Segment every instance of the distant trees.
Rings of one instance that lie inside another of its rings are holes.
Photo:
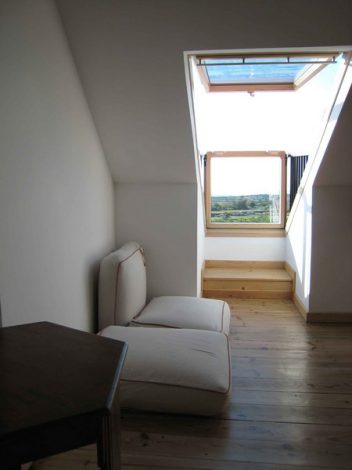
[[[237,202],[237,209],[240,210],[247,210],[248,208],[248,200],[245,198],[240,198]]]
[[[216,211],[225,210],[243,210],[252,209],[256,207],[268,206],[270,203],[270,196],[267,194],[257,194],[259,195],[237,196],[212,196],[212,210]]]
[[[254,223],[269,223],[270,219],[269,215],[272,203],[268,194],[256,194],[258,195],[234,196],[213,196],[211,199],[211,220],[214,222],[224,222],[229,223],[233,222]]]
[[[242,197],[238,197],[238,198],[232,200],[215,202],[212,203],[212,210],[214,211],[229,210],[246,210],[251,207],[255,207],[256,203],[254,201],[250,201],[246,198]]]

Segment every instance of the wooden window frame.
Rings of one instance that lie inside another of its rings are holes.
[[[206,228],[212,230],[217,229],[224,230],[224,229],[238,232],[243,231],[251,231],[258,230],[262,231],[271,230],[284,229],[285,225],[286,211],[286,152],[282,151],[219,151],[215,152],[208,152],[206,155],[206,166],[205,189],[206,223]],[[217,223],[211,222],[211,167],[213,158],[218,158],[231,157],[275,157],[281,159],[281,183],[280,206],[280,223],[276,224],[272,223]]]
[[[332,61],[335,61],[335,57],[340,54],[335,51],[330,52],[288,53],[259,54],[205,54],[196,56],[197,65],[201,81],[207,92],[241,92],[245,91],[251,93],[257,91],[295,91],[305,84]],[[205,66],[201,65],[200,62],[205,59],[230,59],[234,59],[239,58],[243,59],[260,58],[277,58],[286,57],[290,58],[301,57],[314,57],[324,59],[328,59],[326,62],[313,65],[293,82],[281,83],[274,82],[264,83],[244,83],[238,84],[234,83],[212,84],[209,81]]]

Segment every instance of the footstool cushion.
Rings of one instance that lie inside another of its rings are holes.
[[[196,329],[220,332],[228,335],[230,327],[230,311],[229,306],[226,302],[218,300],[181,296],[164,296],[153,298],[147,306],[130,323],[131,326],[149,326],[175,328]]]
[[[100,331],[101,335],[123,341],[128,342],[128,351],[120,383],[120,398],[122,407],[141,410],[211,416],[221,413],[227,401],[231,383],[231,372],[229,346],[228,339],[224,334],[212,331],[185,329],[149,328],[129,328],[118,326],[110,326]]]

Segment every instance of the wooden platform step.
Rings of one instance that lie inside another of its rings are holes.
[[[222,261],[206,260],[203,274],[203,297],[212,298],[240,298],[255,299],[259,298],[268,299],[291,299],[293,294],[294,282],[294,278],[295,274],[290,267],[285,262],[251,261]]]

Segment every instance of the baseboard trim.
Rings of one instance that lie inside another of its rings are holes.
[[[329,313],[308,312],[303,304],[299,298],[294,294],[292,299],[297,309],[307,323],[352,323],[352,313],[348,312],[344,313],[340,312],[333,313]]]
[[[294,292],[292,298],[292,299],[297,309],[307,323],[307,317],[308,313],[305,307],[301,301]]]
[[[320,313],[308,312],[307,315],[307,320],[306,318],[307,323],[352,323],[352,313],[348,312],[344,313],[343,312],[339,313],[340,312],[332,313]]]
[[[296,282],[296,273],[290,264],[286,261],[284,263],[284,267],[287,273],[288,273],[292,280],[292,296],[296,295],[295,294]]]

